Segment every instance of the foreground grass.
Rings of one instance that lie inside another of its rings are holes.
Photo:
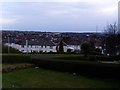
[[[45,53],[41,54],[42,53],[36,54],[26,54],[14,53],[8,53],[10,54],[6,53],[2,53],[4,54],[0,54],[1,55],[16,55],[20,56],[18,55],[29,56],[56,56],[54,55],[59,56],[85,56],[81,54],[65,54],[67,53],[63,54],[59,54],[57,53],[51,54],[47,53],[49,54]]]
[[[16,67],[22,67],[26,65],[33,65],[29,63],[4,63],[3,65],[2,63],[2,68],[13,67],[13,66]]]
[[[3,73],[2,80],[3,78],[3,84],[2,82],[3,88],[118,88],[119,86],[119,84],[117,80],[107,79],[101,79],[88,77],[82,76],[74,75],[67,73],[60,72],[47,70],[43,69],[42,69],[28,68],[30,69],[26,69],[13,72],[7,73]]]

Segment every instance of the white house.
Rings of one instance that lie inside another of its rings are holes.
[[[68,42],[66,43],[67,45],[67,50],[70,49],[71,49],[72,52],[76,52],[77,53],[81,51],[81,49],[80,42],[76,41],[72,42]]]
[[[29,41],[25,40],[27,41],[20,42],[16,44],[14,43],[8,43],[10,44],[6,43],[5,45],[7,45],[20,51],[21,52],[26,53],[29,52],[27,53],[36,52],[56,52],[56,46],[53,42],[49,41],[42,41],[44,40],[39,41],[35,41],[33,40]]]
[[[56,47],[57,45],[51,41],[49,40],[29,40],[31,41],[25,40],[27,41],[23,41],[15,44],[16,43],[8,43],[10,44],[6,43],[5,45],[7,45],[18,50],[23,53],[26,53],[39,52],[37,53],[42,52],[57,52]],[[71,51],[80,50],[80,45],[74,44],[68,44],[67,46],[67,44],[63,46],[64,50],[64,52],[67,52],[68,49],[71,49]]]

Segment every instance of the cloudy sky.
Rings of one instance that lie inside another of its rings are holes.
[[[116,22],[118,22],[118,1],[120,0],[24,0],[23,2],[23,0],[15,2],[15,0],[2,0],[0,3],[1,8],[0,11],[0,24],[2,27],[2,29],[17,30],[22,30],[29,31],[27,30],[35,31],[33,30],[39,31],[58,32],[96,32],[96,29],[98,32],[102,32],[104,28],[107,24],[112,24]]]

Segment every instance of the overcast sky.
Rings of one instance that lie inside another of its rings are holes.
[[[30,30],[34,31],[35,30],[39,31],[58,32],[96,32],[96,28],[98,32],[103,32],[104,27],[108,24],[112,24],[116,22],[118,22],[118,1],[120,0],[34,0],[34,2],[31,0],[27,0],[15,2],[15,0],[7,0],[3,0],[5,1],[1,1],[0,5],[2,6],[0,10],[0,15],[1,13],[0,20],[0,25],[2,25],[2,29],[17,30],[23,30],[27,31]]]

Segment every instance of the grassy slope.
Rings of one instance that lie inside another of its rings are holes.
[[[119,85],[118,81],[109,79],[99,79],[87,77],[74,75],[68,73],[64,73],[60,72],[47,70],[43,69],[39,69],[29,68],[31,69],[26,69],[13,72],[7,73],[3,73],[3,88],[10,88],[14,87],[19,88],[105,88],[105,87],[109,88],[113,87],[114,88],[119,86]]]
[[[2,68],[13,67],[13,66],[16,67],[22,66],[21,67],[27,64],[27,65],[31,65],[33,64],[25,63],[12,63],[14,64],[8,63],[4,63],[6,64],[2,64]]]
[[[10,54],[6,53],[4,53],[0,54],[1,55],[17,55],[30,56],[84,56],[80,54],[56,54],[58,53],[54,54],[26,54],[14,53],[8,53]]]

